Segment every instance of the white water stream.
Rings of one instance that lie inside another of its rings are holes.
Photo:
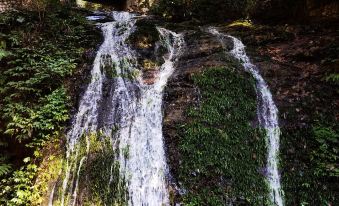
[[[89,137],[90,133],[97,132],[99,123],[99,112],[103,97],[103,89],[105,78],[105,72],[103,68],[108,62],[119,62],[120,59],[126,49],[124,42],[130,34],[136,20],[132,20],[133,15],[126,12],[113,12],[112,15],[115,21],[102,24],[100,26],[102,30],[104,38],[104,43],[100,46],[93,64],[93,68],[91,72],[91,80],[87,88],[80,101],[78,111],[73,121],[71,130],[67,133],[67,148],[66,159],[65,176],[62,185],[60,206],[66,205],[75,205],[76,203],[77,194],[80,169],[86,159],[86,156],[82,156],[78,166],[78,162],[73,160],[78,159],[79,151],[77,145],[82,137],[86,137],[86,151],[89,151],[90,144]],[[122,68],[118,67],[117,72],[118,74],[122,73]],[[53,200],[50,200],[50,206],[53,205]],[[73,183],[75,179],[75,188],[73,188]],[[121,77],[116,81],[121,82]]]
[[[258,101],[257,113],[260,125],[266,130],[267,139],[268,143],[267,170],[267,180],[269,184],[270,190],[270,197],[272,204],[279,206],[283,206],[283,192],[280,183],[280,176],[278,171],[279,157],[278,158],[279,152],[280,130],[278,120],[278,110],[275,104],[271,93],[266,82],[260,74],[256,66],[252,64],[249,58],[246,54],[244,44],[238,39],[232,36],[222,34],[214,28],[209,28],[209,32],[214,35],[218,37],[222,44],[225,44],[225,38],[231,38],[234,44],[234,48],[231,52],[232,55],[241,62],[244,68],[247,72],[251,73],[256,81],[256,89]]]
[[[158,28],[161,40],[168,53],[164,59],[164,63],[159,69],[158,75],[155,77],[154,84],[148,85],[143,83],[141,72],[137,67],[136,53],[125,42],[133,31],[136,22],[135,15],[127,12],[113,12],[112,16],[115,21],[101,24],[104,40],[97,53],[91,73],[91,81],[88,86],[80,101],[78,112],[74,118],[71,130],[67,133],[67,157],[64,177],[61,190],[60,205],[77,205],[78,185],[81,168],[86,160],[86,156],[80,152],[79,145],[82,138],[86,139],[86,151],[89,152],[90,146],[89,135],[100,130],[110,137],[119,154],[117,158],[120,164],[120,173],[126,181],[128,192],[128,204],[138,206],[156,206],[169,205],[169,198],[166,181],[167,167],[163,141],[162,126],[163,117],[162,112],[162,105],[163,91],[168,79],[174,71],[174,65],[177,61],[184,43],[182,36],[162,28]],[[54,188],[48,205],[53,206]],[[113,70],[109,75],[107,69]]]
[[[128,187],[129,193],[129,205],[157,206],[164,205],[169,205],[169,197],[165,177],[167,173],[167,167],[163,141],[162,124],[163,119],[162,110],[162,105],[163,91],[168,79],[174,71],[174,66],[183,44],[183,40],[182,36],[162,28],[158,28],[161,37],[163,42],[168,49],[169,53],[160,69],[158,76],[153,85],[140,84],[140,98],[137,104],[136,111],[133,118],[129,124],[131,126],[120,129],[119,133],[120,145],[120,161],[122,168],[122,173],[130,175]],[[128,146],[129,156],[126,158],[122,151]]]

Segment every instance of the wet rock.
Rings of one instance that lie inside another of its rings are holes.
[[[148,70],[144,72],[143,73],[142,78],[144,83],[148,85],[150,85],[154,84],[157,78],[158,78],[158,73],[160,73],[156,70]]]

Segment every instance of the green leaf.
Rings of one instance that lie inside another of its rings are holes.
[[[0,177],[6,175],[10,173],[8,172],[10,172],[12,168],[10,164],[0,163]]]
[[[31,158],[29,157],[27,157],[23,159],[23,162],[26,163],[30,162]]]
[[[11,55],[12,53],[1,48],[0,49],[0,61],[5,58]]]

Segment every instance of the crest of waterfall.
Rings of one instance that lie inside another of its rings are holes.
[[[94,133],[102,133],[105,137],[109,137],[111,145],[117,153],[115,157],[119,164],[119,171],[127,190],[128,195],[124,195],[129,205],[142,205],[146,206],[169,205],[169,195],[167,190],[166,177],[168,171],[167,167],[163,140],[162,125],[163,116],[162,111],[162,105],[163,91],[168,79],[174,71],[174,66],[180,54],[184,43],[182,35],[170,31],[163,28],[157,28],[160,35],[161,42],[168,51],[164,58],[164,63],[160,66],[158,74],[152,86],[143,83],[141,72],[138,66],[135,52],[126,44],[126,40],[134,30],[136,21],[135,15],[127,12],[113,12],[112,16],[115,21],[99,24],[104,36],[104,40],[96,55],[91,73],[91,80],[85,92],[80,100],[78,111],[73,119],[72,127],[67,134],[67,147],[65,168],[60,191],[57,202],[61,205],[78,205],[79,178],[81,180],[81,168],[85,167],[91,144],[90,135]],[[55,185],[49,199],[49,206],[53,206]],[[111,172],[111,177],[107,184],[111,184],[114,175],[112,171],[114,163],[112,161]],[[81,148],[85,146],[85,153]]]
[[[251,74],[254,78],[256,82],[256,88],[258,103],[257,109],[257,113],[260,125],[266,130],[266,134],[268,143],[267,168],[267,180],[269,184],[270,192],[270,197],[272,204],[279,206],[283,206],[283,192],[280,183],[280,176],[278,171],[279,157],[278,159],[279,152],[280,130],[278,120],[278,110],[275,104],[271,93],[267,84],[263,78],[260,74],[256,66],[252,64],[249,58],[246,54],[245,49],[245,45],[238,39],[232,36],[222,34],[214,28],[209,28],[209,32],[214,35],[217,36],[223,45],[225,44],[224,39],[229,38],[233,40],[234,46],[233,50],[231,52],[232,55],[241,62],[245,70]]]

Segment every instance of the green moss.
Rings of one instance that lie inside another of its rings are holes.
[[[64,159],[62,153],[63,149],[59,148],[62,146],[60,140],[55,140],[50,142],[48,146],[45,149],[48,154],[44,154],[45,159],[41,163],[37,173],[37,177],[34,184],[32,193],[29,199],[30,199],[31,205],[42,205],[46,204],[49,191],[51,185],[55,184],[55,181],[58,179],[59,173],[62,169]],[[37,151],[34,153],[36,154],[39,152]]]
[[[231,68],[207,68],[203,73],[194,75],[193,80],[194,84],[200,89],[201,95],[201,100],[198,107],[190,107],[187,111],[188,123],[182,125],[178,128],[180,137],[179,147],[181,158],[181,162],[178,169],[178,179],[183,189],[187,190],[187,194],[183,198],[183,202],[188,205],[225,205],[227,201],[233,199],[245,201],[253,205],[262,205],[266,203],[267,199],[266,194],[268,193],[264,177],[260,174],[260,170],[265,166],[265,141],[263,132],[251,126],[250,122],[256,118],[256,97],[254,87],[254,80],[247,75],[241,72],[231,64]]]
[[[88,200],[84,202],[91,203],[97,205],[127,205],[127,191],[125,179],[120,175],[120,165],[116,158],[116,153],[113,148],[109,141],[100,141],[102,147],[95,153],[91,153],[91,157],[86,165],[86,170],[83,171],[83,175],[87,176],[88,182],[84,182],[84,186],[89,188],[90,192]]]
[[[254,26],[250,20],[239,20],[235,21],[229,24],[228,27],[248,27],[250,28]]]
[[[130,70],[130,60],[126,58],[122,59],[118,64],[114,62],[112,64],[110,57],[108,56],[106,57],[104,57],[104,62],[101,67],[101,68],[105,73],[106,77],[112,79],[120,77],[126,79],[130,80],[134,80],[140,76],[141,74],[142,73],[138,70],[134,70],[131,72],[126,72]],[[117,66],[122,72],[122,74],[118,74],[117,71]]]
[[[74,181],[79,178],[78,196],[78,198],[83,197],[80,201],[85,205],[127,205],[128,196],[125,178],[120,175],[120,165],[117,159],[118,152],[112,145],[110,137],[105,136],[101,131],[97,133],[92,133],[88,135],[84,135],[76,145],[74,150],[69,157],[68,162],[70,168],[70,176],[67,188],[74,188]],[[64,170],[61,177],[59,177],[58,194],[54,204],[59,205],[60,203],[61,196],[63,192],[61,183],[64,178],[65,171],[67,167],[65,163]],[[71,199],[69,194],[74,191],[66,191],[65,202],[66,205],[70,203]],[[124,155],[128,155],[128,148],[123,151]],[[83,159],[82,167],[79,168],[80,163]],[[80,169],[80,173],[79,177],[77,175],[78,170]]]
[[[153,61],[149,59],[145,59],[142,63],[144,71],[145,70],[154,70],[158,68],[159,66],[158,62]]]
[[[339,158],[338,149],[338,128],[329,125],[322,122],[321,125],[315,125],[311,127],[301,128],[282,128],[282,140],[281,155],[282,159],[281,163],[284,170],[282,177],[282,182],[285,193],[286,205],[331,205],[338,202],[339,195],[337,183],[339,179],[337,159]]]
[[[159,37],[155,22],[153,22],[149,19],[144,20],[142,19],[138,21],[137,22],[135,31],[128,37],[127,42],[128,42],[132,45],[137,47],[138,48],[146,48],[153,47],[155,43],[155,42],[159,41]]]

